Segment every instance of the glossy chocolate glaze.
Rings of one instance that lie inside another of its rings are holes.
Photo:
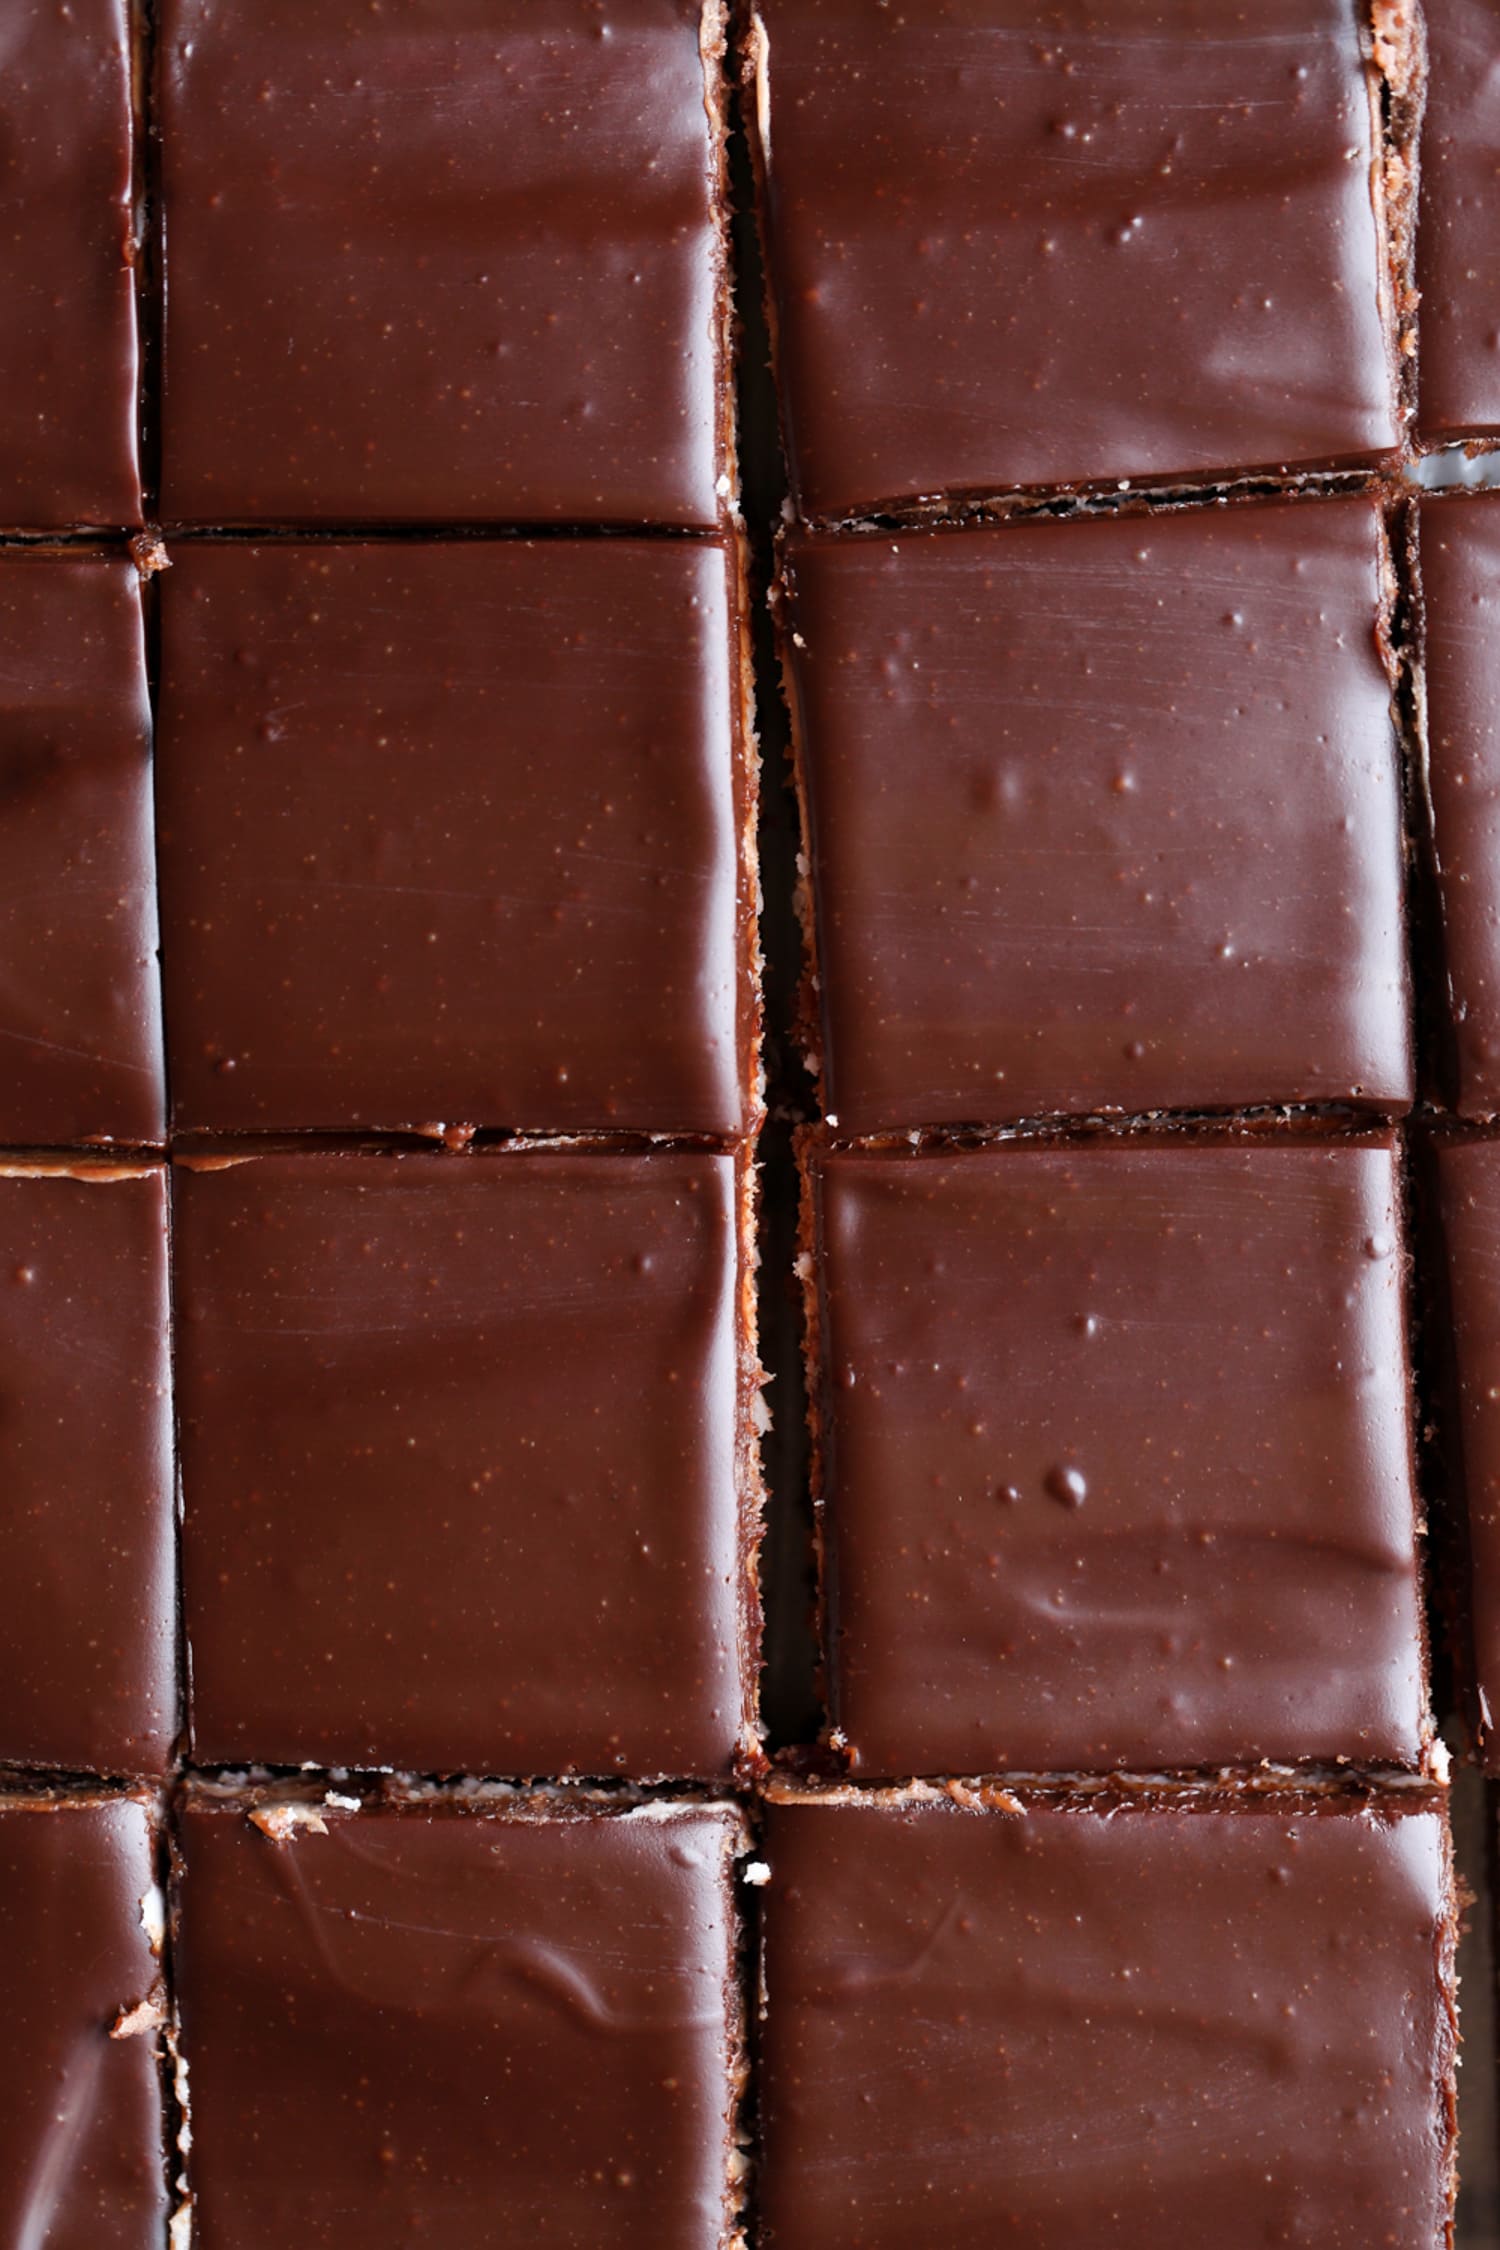
[[[137,574],[129,562],[10,552],[0,557],[0,1100],[0,1143],[62,1145],[96,1137],[147,1143],[162,1138],[165,1106],[157,941],[149,712]]]
[[[157,2055],[162,2014],[157,1964],[146,1921],[159,1924],[150,1815],[142,1804],[124,1799],[53,1803],[0,1798],[0,1923],[5,1929],[6,2044],[10,2060],[0,2112],[0,2236],[11,2250],[159,2250],[166,2238],[166,2179]]]
[[[728,466],[717,2],[707,0],[431,0],[386,11],[351,0],[161,0],[158,79],[167,289],[162,510],[167,520],[230,522],[559,520],[704,525],[718,520]]]
[[[1199,1766],[1276,1760],[1418,1760],[1426,1720],[1398,1191],[1389,1141],[1012,1144],[945,1156],[812,1151],[821,1361],[814,1394],[821,1424],[833,1719],[859,1771],[876,1775]]]
[[[741,728],[733,560],[707,542],[600,542],[180,546],[165,584],[158,786],[167,1003],[178,1128],[361,1128],[447,1122],[566,1131],[589,1127],[736,1134],[751,1115],[753,887],[740,855],[752,791]]]
[[[4,1452],[0,1577],[7,1594],[7,1627],[0,1641],[0,1762],[117,1774],[160,1774],[176,1736],[176,1582],[167,1289],[167,1198],[162,1168],[117,1175],[110,1170],[17,1169],[14,1158],[0,1165],[0,1423]]]
[[[754,1670],[742,1557],[752,1537],[735,1162],[701,1154],[523,1153],[471,1155],[291,1154],[175,1174],[174,1273],[192,1749],[198,1762],[326,1763],[515,1775],[727,1776],[745,1745]]]
[[[1385,598],[1383,539],[1374,503],[1344,499],[861,539],[798,538],[786,549],[787,649],[810,829],[825,1105],[847,1132],[1076,1112],[1350,1100],[1401,1109],[1412,1095],[1399,763],[1377,633]]]
[[[1451,2155],[1453,1902],[1441,1812],[1342,1812],[1331,1799],[1321,1811],[1264,1809],[966,1812],[950,1807],[773,1806],[767,1839],[762,2209],[775,2250],[910,2250],[1078,2250],[1317,2243],[1321,2250],[1428,2250],[1446,2239]]]
[[[1451,1349],[1444,1435],[1450,1482],[1448,1503],[1464,1522],[1465,1582],[1460,1593],[1470,1637],[1463,1672],[1486,1771],[1500,1777],[1500,1140],[1454,1140],[1436,1144],[1436,1173],[1446,1287],[1447,1322],[1435,1332]]]
[[[1449,1063],[1457,1108],[1468,1116],[1488,1116],[1500,1109],[1500,494],[1424,499],[1419,517],[1428,797],[1431,806],[1445,959]]]
[[[793,473],[807,515],[836,518],[931,496],[1100,480],[1170,481],[1259,468],[1300,469],[1390,457],[1400,437],[1376,208],[1373,95],[1351,0],[938,0],[886,8],[861,0],[755,0],[765,42],[759,96],[771,272]]]
[[[184,2041],[193,2099],[194,2242],[203,2250],[262,2250],[270,2239],[338,2249],[397,2250],[430,2238],[453,2250],[503,2242],[585,2250],[716,2250],[729,2239],[731,2118],[737,2073],[734,1917],[727,1861],[740,1842],[739,1818],[728,1807],[532,1820],[459,1813],[369,1812],[275,1842],[235,1811],[195,1805],[185,1815],[177,1950]]]
[[[137,459],[137,347],[128,0],[16,0],[0,21],[0,393],[0,527],[28,529],[140,523],[142,502]]]
[[[1431,0],[1424,10],[1428,53],[1427,97],[1421,137],[1421,184],[1417,268],[1420,291],[1418,430],[1431,443],[1477,434],[1500,436],[1500,0]]]

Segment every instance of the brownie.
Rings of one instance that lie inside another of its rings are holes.
[[[1005,2242],[1035,2250],[1317,2243],[1321,2250],[1432,2250],[1447,2239],[1452,2167],[1454,1902],[1445,1812],[1430,1799],[1347,1806],[1335,1797],[1287,1802],[1273,1794],[1236,1801],[1127,1801],[1104,1810],[1039,1802],[971,1811],[925,1797],[777,1803],[770,1811],[766,1855],[761,2199],[767,2240],[779,2250],[970,2250]]]
[[[127,0],[23,0],[7,9],[0,56],[0,197],[0,393],[6,408],[0,431],[0,526],[27,529],[139,524],[143,507],[137,457],[137,339],[134,268],[136,259],[129,10]]]
[[[749,1276],[740,1244],[742,1175],[730,1157],[687,1152],[530,1151],[512,1146],[483,1154],[295,1153],[176,1169],[174,1271],[192,1753],[202,1765],[258,1760],[496,1774],[726,1777],[749,1750],[756,1639],[750,1576],[756,1512]]]
[[[157,86],[166,245],[162,508],[166,519],[216,523],[534,520],[709,525],[731,489],[732,396],[727,358],[722,7],[713,0],[433,0],[389,10],[354,0],[160,0]]]
[[[1376,188],[1379,148],[1378,82],[1362,56],[1360,12],[1349,0],[1264,0],[1233,10],[1215,0],[932,0],[904,8],[854,0],[754,0],[753,87],[787,438],[802,511],[824,519],[1034,486],[1209,479],[1234,471],[1325,468],[1392,459],[1401,435],[1388,304],[1392,278]]]
[[[0,1795],[0,1921],[6,1933],[6,2045],[12,2059],[0,2112],[0,2237],[14,2250],[159,2250],[166,2239],[166,2166],[157,2050],[164,2009],[156,1955],[162,1906],[155,1884],[153,1816],[145,1804],[125,1797],[46,1801]]]
[[[1445,1009],[1444,1057],[1451,1096],[1466,1116],[1490,1116],[1500,1109],[1500,493],[1425,498],[1418,514],[1427,794],[1432,819],[1446,973],[1434,996]]]
[[[733,1808],[655,1803],[631,1812],[472,1804],[329,1813],[281,1832],[274,1810],[255,1817],[198,1799],[185,1812],[175,1958],[192,2109],[190,2176],[198,2250],[261,2250],[268,2241],[397,2250],[429,2236],[451,2250],[507,2242],[580,2250],[716,2250],[730,2242],[735,2204],[733,2122],[740,2068],[731,1859],[744,1840]]]
[[[138,577],[129,561],[12,550],[0,556],[0,1061],[0,1144],[66,1145],[94,1139],[147,1144],[161,1139],[165,1105],[158,973],[149,708]]]
[[[1443,1357],[1445,1486],[1460,1538],[1463,1583],[1455,1589],[1463,1639],[1460,1672],[1487,1772],[1500,1777],[1500,1140],[1443,1137],[1433,1149],[1440,1239],[1434,1244],[1443,1313],[1436,1340]]]
[[[0,1647],[0,1764],[130,1775],[160,1774],[177,1735],[175,1538],[167,1287],[167,1198],[163,1169],[0,1161],[0,1410],[5,1462],[0,1528],[0,1580],[6,1588],[7,1625]]]
[[[717,544],[687,540],[179,546],[164,585],[158,790],[167,1011],[177,1127],[369,1128],[451,1121],[512,1128],[738,1134],[755,1104],[753,777],[742,714],[736,562]]]
[[[1353,498],[909,533],[896,538],[795,537],[785,549],[782,596],[810,844],[824,1106],[849,1133],[1061,1113],[1337,1101],[1400,1110],[1412,1096],[1398,753],[1380,647],[1389,568],[1377,504]]]
[[[1500,436],[1500,0],[1429,0],[1425,9],[1428,61],[1426,104],[1421,137],[1421,181],[1417,271],[1420,287],[1419,432],[1431,444],[1471,435]]]
[[[1427,1737],[1398,1177],[1392,1141],[1261,1138],[1008,1143],[942,1155],[809,1149],[815,1409],[819,1426],[834,1734],[857,1770],[875,1775],[1176,1768],[1279,1761],[1420,1761]]]

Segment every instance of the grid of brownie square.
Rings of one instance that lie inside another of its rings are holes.
[[[1492,1244],[1500,1212],[1490,1083],[1493,500],[1401,488],[1484,479],[1495,349],[1483,217],[1494,183],[1489,0],[1428,1],[1429,88],[1412,9],[1344,0],[1094,8],[1089,0],[743,0],[439,0],[410,15],[333,0],[77,0],[33,12],[7,55],[0,204],[46,225],[9,235],[11,424],[0,453],[0,699],[0,1150],[0,1401],[21,1468],[1,1531],[25,1607],[0,1696],[0,1868],[55,2109],[13,2111],[15,2232],[59,2242],[158,2240],[176,2194],[208,2250],[258,2243],[270,2212],[317,2240],[536,2233],[582,2244],[1034,2241],[1438,2241],[1451,2199],[1455,1894],[1423,1616],[1428,1595],[1493,1768]],[[791,497],[777,590],[807,850],[804,1040],[824,1112],[800,1142],[828,1724],[767,1787],[759,1724],[753,1170],[761,1108],[799,1098],[783,1057],[760,1085],[754,763],[732,385],[726,130],[737,71],[757,182]],[[1470,1513],[1426,1585],[1409,1299],[1425,1315],[1426,1498]],[[764,1978],[755,2186],[735,2142],[755,1979]],[[156,2070],[173,2013],[194,2084],[193,2153],[178,2181],[175,2090]],[[765,1894],[761,1961],[744,1948],[733,1863]],[[158,1965],[169,1839],[175,1957]],[[173,1411],[184,1594],[173,1583]]]
[[[1450,2208],[1453,1908],[1442,1800],[1391,1783],[1438,1772],[1424,1617],[1424,1511],[1416,1479],[1408,1178],[1413,1106],[1433,1107],[1429,986],[1418,1075],[1409,864],[1423,841],[1409,519],[1383,474],[1416,407],[1410,120],[1419,59],[1396,12],[1374,29],[1340,4],[1207,13],[1016,7],[995,0],[873,13],[847,0],[756,0],[747,63],[795,523],[780,536],[778,609],[805,843],[803,1039],[823,1115],[802,1137],[803,1258],[828,1755],[844,1787],[787,1787],[767,1826],[762,2217],[777,2244],[1192,2239],[1441,2240]],[[1349,1998],[1337,1961],[1351,1920],[1366,1932],[1359,2032],[1339,2060],[1305,2020]],[[1270,2005],[1307,2035],[1305,2095],[1289,2048],[1254,2089],[1240,2063]],[[1385,209],[1368,193],[1377,76],[1384,76]],[[1253,1784],[1272,1770],[1307,1777],[1305,1805]],[[1305,1891],[1285,1861],[1309,1837],[1322,1866]],[[1383,2056],[1363,2095],[1330,2078]],[[1275,493],[1232,497],[1274,462]],[[1365,1773],[1359,1807],[1327,1777]]]
[[[496,2196],[521,2234],[714,2250],[739,2228],[743,1959],[733,1866],[749,1846],[740,1805],[759,1756],[753,1138],[760,1110],[755,766],[735,460],[725,173],[727,22],[701,0],[530,0],[409,10],[109,2],[36,15],[6,48],[7,210],[43,192],[46,228],[6,268],[25,319],[0,349],[16,414],[0,450],[0,524],[81,537],[0,554],[0,1011],[4,1250],[0,1377],[9,1473],[1,1541],[21,1622],[0,1662],[0,1835],[18,1839],[7,1921],[39,1915],[40,1839],[69,1855],[23,2002],[55,2122],[14,2110],[16,2240],[136,2244],[186,2223],[210,2247],[265,2231],[242,2122],[279,2139],[286,2223],[332,2241],[354,2203],[363,2240],[490,2234]],[[164,2003],[154,1959],[169,1837],[175,1981]],[[272,1959],[288,1896],[308,1902],[303,1958]],[[191,2177],[174,2146],[190,2073],[198,2078]],[[191,1780],[224,1769],[319,1774],[303,1784]],[[167,2014],[183,2021],[184,2075],[162,2082]],[[141,1868],[105,1895],[122,1821]],[[355,1946],[330,1980],[327,1930],[348,1921]],[[391,1770],[454,1777],[395,1799]]]

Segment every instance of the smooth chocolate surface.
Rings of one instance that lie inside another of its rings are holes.
[[[167,298],[162,509],[166,519],[217,522],[558,520],[703,525],[717,521],[729,471],[722,216],[721,9],[705,0],[429,0],[388,10],[351,0],[162,0],[158,56]]]
[[[0,23],[0,393],[0,527],[27,529],[140,523],[142,504],[137,457],[137,352],[129,14],[124,0],[16,0]]]
[[[986,2250],[1001,2242],[1021,2250],[1151,2250],[1317,2243],[1324,2250],[1428,2250],[1445,2240],[1451,2155],[1453,1905],[1442,1813],[1345,1811],[1121,1809],[1112,1815],[1032,1806],[1023,1814],[816,1805],[773,1807],[769,1822],[761,2194],[766,2240],[778,2250]]]
[[[129,562],[12,552],[0,557],[0,1100],[0,1143],[65,1145],[94,1137],[149,1143],[163,1134],[165,1101],[157,943],[149,709],[138,578]]]
[[[1432,443],[1477,434],[1500,436],[1500,0],[1431,0],[1424,10],[1428,59],[1426,102],[1422,129],[1417,274],[1421,295],[1419,322],[1419,431]]]
[[[584,542],[180,547],[165,587],[158,780],[166,985],[175,1120],[179,1127],[384,1128],[437,1121],[564,1131],[590,1127],[733,1134],[748,1120],[754,1019],[753,892],[740,854],[751,789],[740,734],[731,562],[706,542]]]
[[[1412,1097],[1397,749],[1376,632],[1384,597],[1380,516],[1368,499],[906,534],[900,537],[794,539],[785,554],[789,664],[810,828],[825,1107],[847,1132],[1077,1112],[1351,1100],[1398,1109]]]
[[[122,1799],[55,1804],[0,1798],[0,1923],[5,1927],[7,2086],[0,2108],[0,2239],[19,2250],[157,2250],[166,2239],[166,2176],[157,2057],[161,2013],[158,1966],[146,1925],[159,1921],[149,1812],[138,1802]]]
[[[754,1666],[743,1576],[753,1525],[734,1161],[699,1154],[520,1153],[478,1155],[294,1154],[175,1174],[174,1275],[192,1751],[198,1762],[322,1763],[509,1775],[725,1776],[744,1745]]]
[[[1342,0],[940,0],[886,8],[861,0],[755,0],[765,42],[758,91],[771,273],[793,474],[805,514],[836,518],[933,496],[1072,482],[1193,479],[1235,469],[1327,466],[1392,456],[1401,435],[1385,313],[1385,254],[1377,221],[1375,87],[1361,56],[1358,9]]]
[[[1444,1332],[1452,1354],[1453,1395],[1448,1399],[1445,1453],[1454,1487],[1447,1496],[1452,1511],[1466,1522],[1466,1583],[1461,1590],[1471,1637],[1465,1670],[1485,1770],[1500,1777],[1500,1142],[1488,1139],[1442,1140],[1436,1146],[1436,1169],[1449,1320]]]
[[[1427,790],[1432,816],[1446,971],[1447,1061],[1454,1099],[1462,1114],[1485,1117],[1500,1110],[1500,493],[1423,500],[1419,522],[1427,751]]]
[[[167,1198],[163,1170],[18,1169],[15,1158],[0,1164],[0,1422],[4,1452],[3,1504],[0,1508],[0,1582],[6,1590],[6,1626],[0,1638],[0,1763],[144,1776],[164,1770],[176,1733],[176,1583],[167,1283]]]
[[[861,1772],[877,1775],[1177,1767],[1279,1760],[1417,1760],[1424,1732],[1424,1692],[1398,1186],[1390,1142],[1011,1144],[947,1157],[812,1152],[821,1355],[814,1395],[822,1425],[833,1719]]]
[[[729,2134],[737,2059],[729,1857],[741,1842],[737,1815],[722,1807],[536,1820],[411,1811],[328,1817],[328,1830],[273,1842],[236,1811],[194,1807],[186,1813],[177,1961],[193,2106],[194,2241],[204,2250],[262,2250],[268,2240],[393,2250],[430,2238],[453,2250],[508,2242],[583,2250],[717,2250],[730,2236]]]

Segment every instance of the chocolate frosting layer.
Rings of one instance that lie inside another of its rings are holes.
[[[805,513],[836,518],[932,496],[1072,482],[1187,479],[1258,468],[1300,469],[1392,457],[1400,435],[1376,199],[1379,156],[1374,93],[1350,0],[1112,0],[923,0],[922,6],[871,6],[868,0],[755,0],[763,43],[757,91],[775,313],[793,472]]]
[[[1432,814],[1446,972],[1447,1057],[1457,1107],[1468,1116],[1490,1116],[1500,1109],[1500,497],[1500,493],[1423,500],[1419,520],[1427,749],[1426,785]]]
[[[688,0],[431,0],[387,12],[355,0],[266,0],[228,9],[217,0],[161,0],[158,52],[166,281],[162,514],[169,520],[218,523],[536,520],[707,525],[719,520],[729,464],[717,5]]]
[[[739,1838],[732,1811],[654,1807],[632,1815],[535,1821],[409,1812],[328,1817],[327,1830],[274,1841],[232,1810],[190,1809],[186,1817],[178,1951],[183,2032],[193,2098],[194,2241],[204,2250],[262,2250],[268,2238],[347,2250],[352,2222],[362,2250],[402,2250],[429,2233],[449,2250],[544,2242],[568,2250],[716,2250],[728,2238],[730,2127],[736,2065],[728,1856]]]
[[[0,1762],[110,1774],[161,1774],[177,1733],[177,1606],[167,1281],[167,1195],[161,1167],[115,1177],[109,1170],[15,1170],[13,1161],[0,1166],[0,1416],[5,1462],[0,1522],[0,1579],[7,1591],[7,1621],[0,1643]]]
[[[789,661],[810,827],[825,1105],[847,1133],[1074,1112],[1351,1100],[1395,1110],[1412,1098],[1400,780],[1388,682],[1376,642],[1385,596],[1383,535],[1373,501],[1349,499],[869,538],[795,538],[785,554]]]
[[[1414,2250],[1446,2240],[1452,2143],[1451,1898],[1443,1815],[1340,1812],[1324,1810],[967,1813],[952,1809],[773,1807],[767,1841],[762,2210],[776,2249],[947,2250],[1161,2249],[1164,2244],[1255,2250],[1273,2241],[1354,2250],[1385,2242]]]
[[[128,562],[9,552],[0,560],[0,1005],[0,1143],[65,1145],[93,1138],[152,1143],[163,1135],[165,1099],[157,941],[149,706],[137,575]]]
[[[54,1804],[0,1798],[0,1919],[5,1931],[6,2044],[12,2059],[0,2108],[0,2239],[20,2250],[158,2250],[167,2237],[166,2177],[157,2053],[164,2012],[148,1925],[159,1923],[150,1817],[143,1805],[129,1800]]]
[[[1500,1777],[1500,1141],[1440,1140],[1435,1153],[1448,1319],[1438,1331],[1451,1347],[1449,1415],[1444,1432],[1451,1483],[1447,1498],[1467,1527],[1461,1546],[1466,1571],[1458,1605],[1470,1634],[1465,1679],[1487,1772]]]
[[[131,109],[130,16],[126,0],[69,0],[66,6],[18,0],[0,26],[0,374],[0,528],[34,529],[140,524],[142,503],[137,456],[136,247]]]
[[[736,1169],[731,1158],[692,1154],[519,1153],[469,1155],[292,1154],[176,1174],[174,1270],[193,1756],[200,1762],[316,1763],[510,1775],[726,1776],[745,1745],[754,1672],[741,1559],[751,1540]]]
[[[175,1123],[181,1128],[365,1128],[447,1121],[523,1129],[738,1133],[752,1109],[754,898],[740,855],[751,790],[739,718],[733,565],[723,548],[698,541],[182,546],[164,585],[159,768],[164,951]]]
[[[1200,1766],[1273,1760],[1417,1760],[1425,1712],[1398,1191],[1391,1143],[1264,1143],[1013,1145],[943,1157],[812,1152],[822,1362],[816,1373],[829,1589],[833,1718],[859,1771],[876,1775]]]
[[[1417,275],[1421,295],[1419,325],[1419,430],[1432,443],[1472,434],[1500,435],[1500,4],[1495,0],[1440,0],[1424,9],[1429,67],[1422,127]]]

